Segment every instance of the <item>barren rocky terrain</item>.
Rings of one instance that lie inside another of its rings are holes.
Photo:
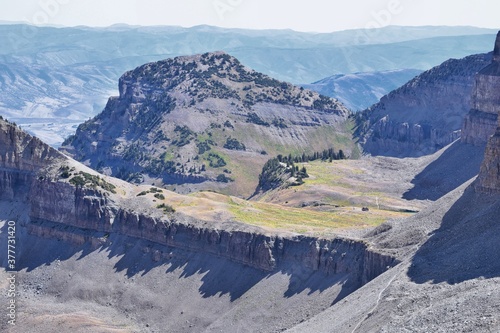
[[[393,253],[398,253],[401,263],[316,317],[288,331],[291,332],[324,332],[328,331],[353,332],[399,332],[403,331],[422,332],[494,332],[500,328],[498,309],[500,305],[498,266],[491,256],[499,251],[496,239],[498,232],[498,196],[479,196],[471,187],[467,188],[468,183],[447,195],[430,206],[423,212],[409,219],[389,223],[370,235],[375,245]]]
[[[145,239],[66,226],[58,223],[40,222],[33,224],[25,203],[18,199],[3,201],[1,209],[4,230],[6,220],[15,220],[18,224],[18,311],[19,325],[10,332],[52,332],[55,326],[62,331],[92,332],[279,332],[297,326],[297,332],[329,331],[331,326],[347,332],[349,326],[368,325],[363,318],[380,301],[374,294],[384,290],[390,280],[392,286],[396,285],[394,274],[414,284],[404,271],[420,244],[424,244],[435,229],[440,227],[439,219],[463,192],[464,185],[430,206],[428,200],[413,201],[423,210],[412,218],[398,219],[371,232],[366,229],[343,227],[329,232],[328,239],[352,239],[356,242],[368,242],[375,250],[402,263],[370,282],[349,267],[362,258],[351,248],[342,267],[332,271],[321,265],[313,270],[304,256],[304,266],[285,261],[275,270],[268,271],[219,256],[175,246],[165,246]],[[175,206],[178,210],[195,218],[191,223],[199,224],[199,219],[210,221],[222,217],[217,211],[224,211],[224,205],[212,195],[188,197],[164,191],[168,202]],[[401,168],[397,160],[389,158],[369,158],[362,166],[368,170],[397,170],[395,179],[411,179],[413,174],[434,175],[425,171],[445,155],[447,151],[427,157],[407,160],[407,168]],[[388,178],[384,173],[370,172],[371,182],[385,188],[388,195],[401,194],[405,189],[395,190],[387,184]],[[203,223],[199,226],[217,224],[219,228],[251,231],[253,227],[235,224],[229,218],[226,223],[216,222]],[[108,179],[119,188],[118,194],[130,191],[135,195],[147,186],[139,187]],[[344,161],[344,177],[350,169],[354,178],[363,176],[353,169],[353,161]],[[215,209],[214,214],[202,216],[200,209],[190,210],[190,199],[205,211]],[[149,211],[143,204],[151,201],[148,193],[134,210]],[[288,237],[289,233],[267,227],[263,232]],[[475,149],[472,145],[458,144],[462,152]],[[361,281],[369,283],[351,295],[360,285]],[[351,293],[349,306],[342,299]],[[2,232],[1,244],[5,244],[6,233]],[[362,306],[355,301],[350,300],[359,296]],[[433,188],[423,186],[420,193]],[[333,312],[342,305],[340,314]],[[76,162],[69,164],[82,169]],[[418,273],[413,279],[422,279]],[[369,284],[368,294],[363,294]],[[415,290],[416,298],[421,294]],[[448,150],[457,149],[451,145]]]
[[[480,112],[495,115],[499,102],[497,91],[500,73],[500,36],[499,32],[490,64],[476,76],[471,95],[473,102],[466,127],[468,135],[425,157],[401,158],[363,156],[358,160],[343,159],[332,148],[330,159],[301,159],[289,178],[291,156],[274,162],[278,169],[285,169],[283,182],[278,179],[275,186],[260,186],[251,200],[207,190],[183,195],[154,185],[134,184],[97,172],[45,144],[4,119],[0,119],[0,248],[7,249],[15,234],[15,264],[5,255],[0,256],[1,318],[7,318],[9,302],[16,301],[16,326],[0,320],[0,331],[14,332],[338,332],[500,332],[500,263],[495,256],[499,253],[500,173],[500,120],[484,122]],[[121,85],[126,108],[106,109],[108,123],[129,119],[116,116],[128,112],[142,131],[131,133],[145,138],[155,122],[147,111],[134,108],[132,101],[143,101],[145,94],[153,91],[148,83],[155,79],[154,63],[127,74],[135,80],[121,80]],[[344,108],[336,101],[313,94],[309,100],[302,89],[286,84],[272,96],[278,100],[286,94],[295,101],[293,107],[308,113],[319,100],[320,110],[346,121]],[[104,119],[97,117],[79,129],[89,137],[97,135],[86,152],[111,141],[104,131],[96,132]],[[224,70],[224,61],[234,65],[236,61],[222,53],[197,56],[199,63],[176,59],[191,70],[210,59]],[[264,111],[246,98],[247,105],[255,108],[255,116],[248,112],[249,123],[265,127]],[[228,93],[217,79],[192,96],[204,100],[203,92]],[[242,74],[277,85],[277,81],[240,68]],[[180,128],[174,142],[190,141],[188,130]],[[9,294],[11,274],[4,267],[15,268],[15,294]],[[229,147],[241,147],[241,142],[225,138]],[[223,71],[221,79],[233,76],[232,66]],[[146,149],[140,145],[131,152],[140,156]],[[136,79],[145,74],[149,76],[145,85]],[[164,96],[153,101],[159,104],[170,100]],[[286,120],[277,120],[274,127],[281,127]],[[73,153],[86,153],[72,145]]]

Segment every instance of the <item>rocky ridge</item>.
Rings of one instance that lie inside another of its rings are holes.
[[[471,93],[474,86],[474,79],[477,73],[491,62],[491,54],[480,54],[466,57],[462,59],[451,59],[423,73],[396,90],[381,98],[380,102],[356,115],[357,125],[356,134],[365,152],[374,155],[394,156],[396,157],[419,156],[432,153],[461,137],[463,119],[470,109]]]

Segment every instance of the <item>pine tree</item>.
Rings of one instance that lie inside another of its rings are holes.
[[[302,177],[306,178],[308,177],[307,170],[305,166],[303,166],[300,172]]]
[[[344,150],[339,150],[338,157],[340,159],[346,159],[346,157],[343,151]]]

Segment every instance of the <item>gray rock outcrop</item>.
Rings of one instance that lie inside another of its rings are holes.
[[[433,153],[443,147],[460,138],[463,119],[470,109],[471,93],[474,86],[474,78],[479,71],[491,63],[491,54],[479,54],[460,59],[452,59],[423,73],[403,86],[381,98],[380,102],[356,115],[357,123],[356,134],[365,152],[374,155],[379,155],[400,157],[419,156]]]
[[[498,117],[500,110],[500,31],[496,40],[492,64],[483,70],[478,77],[481,83],[477,89],[477,95],[481,102],[477,107],[481,107],[484,112],[489,114],[492,121],[495,115],[498,119],[496,130],[491,137],[489,137],[487,146],[485,152],[485,156],[478,178],[476,186],[476,190],[480,192],[493,193],[500,193],[500,117]],[[484,137],[479,138],[484,140]]]
[[[11,200],[19,197],[23,198],[28,194],[30,185],[34,178],[37,171],[62,158],[62,154],[56,150],[45,144],[37,138],[31,136],[21,131],[12,124],[0,119],[0,199],[6,199]]]
[[[500,123],[499,126],[495,132],[494,135],[489,138],[487,146],[485,152],[485,157],[483,162],[481,168],[476,186],[476,190],[480,192],[487,193],[500,193]]]
[[[499,47],[500,41],[500,32],[496,40],[492,63],[480,71],[475,79],[475,84],[472,96],[471,110],[465,119],[462,134],[462,142],[478,145],[485,144],[490,136],[494,133],[496,128],[500,102],[500,51]]]

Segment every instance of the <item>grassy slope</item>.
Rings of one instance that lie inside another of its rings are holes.
[[[350,119],[347,123],[309,129],[299,134],[303,137],[302,146],[295,144],[289,144],[285,137],[281,142],[253,124],[236,124],[238,130],[211,129],[211,138],[217,145],[199,157],[207,165],[207,169],[214,175],[222,174],[224,169],[230,170],[231,173],[226,175],[236,181],[228,183],[227,187],[222,184],[216,191],[229,195],[237,195],[244,198],[250,197],[254,192],[258,183],[258,177],[264,164],[267,160],[280,154],[300,155],[304,152],[309,154],[333,147],[337,150],[342,149],[353,157],[359,157],[359,150],[353,142],[351,124]],[[255,146],[260,147],[268,154],[264,155],[247,146],[247,151],[236,151],[223,148],[225,142],[228,137],[234,138],[241,142],[248,141],[250,137],[255,142]],[[208,166],[207,157],[209,153],[216,153],[224,159],[227,165],[219,168],[212,168]],[[204,141],[204,135],[198,134],[199,141]]]
[[[151,192],[141,198],[148,201],[152,208],[162,203],[172,206],[178,212],[208,222],[237,222],[257,226],[269,231],[285,231],[297,233],[305,233],[319,235],[326,235],[336,230],[354,228],[362,228],[376,226],[391,218],[405,216],[406,214],[381,210],[372,210],[364,213],[360,208],[350,207],[342,207],[323,210],[289,207],[271,203],[248,201],[238,198],[212,192],[199,192],[186,196],[163,190],[164,200],[156,199]],[[138,186],[134,195],[150,188],[145,186]]]
[[[300,163],[299,167],[305,166],[310,177],[305,179],[303,185],[290,187],[284,187],[267,192],[256,198],[256,205],[266,203],[276,204],[282,210],[290,209],[291,217],[282,218],[281,224],[293,229],[303,231],[311,230],[318,231],[321,227],[336,228],[340,227],[344,224],[352,226],[365,226],[374,225],[391,218],[408,216],[413,211],[418,211],[427,205],[426,201],[403,199],[403,194],[413,187],[412,181],[414,176],[425,165],[425,161],[418,159],[365,158],[358,160],[344,160],[329,162],[316,161],[307,163]],[[275,216],[279,216],[279,212],[270,208],[270,216],[266,216],[267,208],[264,213],[255,214],[254,217],[240,212],[238,216],[250,223],[261,216],[269,225],[279,225]],[[299,227],[301,218],[308,222]],[[362,207],[367,207],[369,211],[362,212]],[[322,213],[317,216],[312,211]]]

